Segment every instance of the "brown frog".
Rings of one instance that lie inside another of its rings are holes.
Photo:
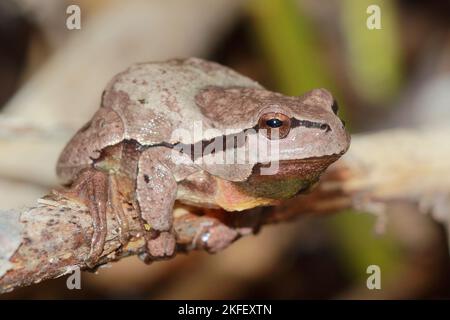
[[[136,64],[113,78],[104,91],[100,108],[86,125],[78,131],[62,152],[57,165],[57,174],[68,187],[64,194],[81,200],[87,205],[93,218],[94,233],[88,263],[93,266],[102,253],[107,229],[107,212],[114,213],[120,226],[121,239],[125,244],[129,236],[127,221],[120,202],[124,199],[138,208],[147,230],[147,253],[153,259],[168,257],[174,254],[176,242],[172,226],[174,201],[205,208],[222,208],[227,211],[239,211],[260,206],[277,204],[281,200],[303,192],[316,182],[323,171],[349,148],[350,138],[337,114],[337,105],[329,92],[323,89],[315,89],[301,96],[291,97],[266,90],[256,82],[216,63],[192,58],[184,60],[172,60],[165,62]],[[274,152],[262,152],[256,148],[262,143]]]

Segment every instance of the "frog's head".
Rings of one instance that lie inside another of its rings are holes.
[[[317,181],[321,173],[331,164],[347,151],[350,143],[350,135],[346,132],[344,124],[337,115],[338,107],[331,94],[326,89],[315,89],[299,97],[292,97],[286,96],[259,88],[231,88],[229,89],[214,89],[215,99],[210,100],[209,108],[203,112],[213,123],[215,127],[233,127],[244,131],[253,132],[254,136],[258,136],[258,146],[267,145],[272,152],[263,153],[248,141],[255,141],[247,138],[253,134],[247,134],[246,145],[236,146],[246,148],[246,156],[256,152],[260,152],[259,160],[245,164],[225,165],[221,164],[208,166],[206,170],[224,180],[234,182],[223,184],[237,186],[245,193],[258,198],[277,199],[290,197],[304,190]]]
[[[313,180],[334,161],[347,151],[351,139],[345,128],[344,122],[337,115],[339,106],[330,93],[324,89],[315,89],[299,97],[286,97],[275,93],[270,99],[265,99],[257,115],[258,123],[255,128],[267,139],[267,144],[274,147],[277,151],[273,153],[269,153],[265,162],[274,162],[279,160],[279,169],[274,171],[274,175],[278,177],[300,177]],[[254,169],[252,175],[265,174],[260,170]],[[257,165],[261,168],[261,163]]]

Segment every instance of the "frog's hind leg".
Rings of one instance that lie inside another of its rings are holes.
[[[86,261],[87,267],[93,267],[100,257],[102,253],[106,238],[107,232],[107,208],[109,195],[108,178],[108,174],[99,170],[92,168],[88,168],[81,171],[68,189],[57,191],[62,195],[69,198],[74,198],[79,200],[84,203],[88,208],[92,218],[93,232],[89,256]]]
[[[116,176],[111,174],[112,175],[108,175],[108,187],[109,192],[108,194],[110,206],[112,211],[114,212],[119,229],[120,241],[122,245],[127,244],[130,237],[130,233],[128,221],[123,209],[119,196],[120,192],[118,182]]]
[[[63,195],[70,198],[75,198],[86,204],[92,217],[93,231],[89,256],[86,261],[87,267],[94,267],[96,263],[102,255],[107,234],[107,213],[109,208],[114,213],[119,226],[122,245],[128,240],[128,224],[118,197],[118,188],[115,176],[94,168],[89,168],[80,172],[70,188],[59,192]]]

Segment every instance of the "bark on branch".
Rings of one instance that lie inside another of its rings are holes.
[[[213,252],[221,250],[242,236],[254,233],[263,225],[287,220],[305,213],[330,213],[349,208],[361,209],[383,216],[385,206],[394,201],[409,201],[418,205],[419,209],[432,215],[438,220],[448,225],[450,220],[450,163],[450,145],[441,143],[450,136],[450,129],[442,128],[434,130],[387,131],[375,134],[356,136],[348,153],[324,175],[319,185],[313,192],[285,202],[280,206],[242,213],[225,213],[212,210],[200,213],[181,207],[176,209],[174,225],[177,235],[178,253],[196,249],[205,249]],[[89,252],[92,233],[91,217],[84,205],[62,198],[55,193],[38,200],[38,206],[18,211],[0,212],[0,293],[67,274],[75,268],[86,268],[85,259]],[[123,247],[119,240],[116,222],[110,217],[108,223],[109,228],[104,253],[99,265],[143,252],[144,244],[142,225],[134,208],[129,207],[127,212],[134,237]],[[209,246],[205,248],[201,230],[215,230],[209,234]]]

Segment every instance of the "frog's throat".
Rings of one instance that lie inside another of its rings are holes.
[[[272,175],[263,175],[259,174],[262,165],[255,166],[251,175],[246,181],[240,182],[233,182],[217,178],[217,186],[215,202],[224,209],[230,211],[239,211],[261,206],[276,205],[282,200],[290,198],[309,189],[313,185],[317,182],[320,176],[328,166],[339,158],[339,155],[329,156],[297,160],[280,161],[278,171]]]
[[[228,211],[240,211],[262,206],[276,205],[280,203],[281,200],[289,198],[299,193],[299,191],[309,188],[310,182],[294,178],[288,179],[279,179],[271,181],[262,182],[257,184],[250,184],[246,182],[233,182],[221,179],[217,179],[217,187],[215,201],[219,206]]]

